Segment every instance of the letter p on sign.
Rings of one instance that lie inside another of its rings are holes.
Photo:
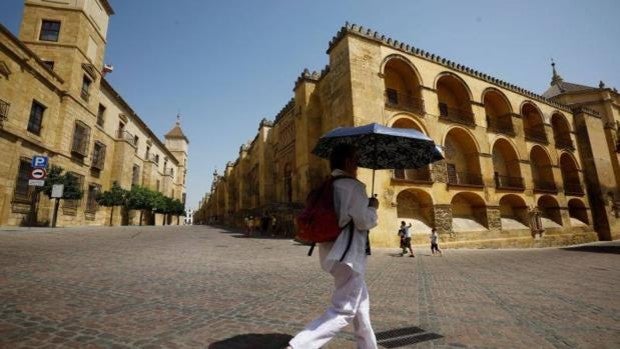
[[[31,164],[33,168],[47,168],[48,164],[48,157],[44,156],[34,156]]]

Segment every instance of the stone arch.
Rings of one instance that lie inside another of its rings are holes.
[[[529,229],[529,222],[528,207],[525,201],[521,196],[513,194],[508,194],[501,197],[499,202],[502,227],[502,230],[508,230]]]
[[[500,98],[500,99],[504,104],[507,108],[507,112],[512,113],[513,113],[513,109],[512,104],[505,94],[498,89],[493,87],[488,87],[482,92],[481,96],[481,100],[484,104],[485,103],[485,99],[487,96],[487,94],[492,94]]]
[[[582,195],[583,191],[581,183],[578,165],[576,159],[570,154],[565,152],[561,154],[559,163],[564,187],[564,190],[567,195]]]
[[[557,148],[564,149],[574,149],[574,148],[571,136],[571,127],[570,123],[567,119],[562,113],[558,112],[554,112],[551,117],[551,121],[555,144]]]
[[[413,114],[405,113],[402,113],[395,115],[388,121],[387,126],[397,128],[410,128],[415,129],[423,133],[428,136],[428,132],[424,124],[418,117]]]
[[[441,79],[446,77],[450,77],[456,80],[460,83],[467,93],[467,97],[469,101],[474,101],[473,94],[467,83],[458,75],[448,71],[445,71],[440,73],[435,77],[434,86],[434,87],[437,91],[438,85]]]
[[[411,188],[400,191],[396,198],[397,206],[397,215],[399,222],[404,219],[408,223],[412,223],[413,226],[411,231],[415,233],[422,233],[426,234],[430,232],[431,227],[434,226],[434,215],[433,202],[430,194],[420,189]]]
[[[444,152],[449,184],[483,185],[481,173],[481,169],[479,155],[479,147],[474,136],[466,129],[459,127],[452,127],[446,134],[444,141]]]
[[[482,103],[484,104],[486,121],[487,125],[487,130],[493,132],[506,134],[511,136],[515,136],[514,127],[512,119],[513,111],[511,103],[505,95],[500,91],[494,88],[486,88],[482,95]]]
[[[421,75],[418,70],[415,66],[410,60],[403,56],[399,54],[390,54],[383,59],[380,65],[380,73],[385,76],[385,69],[387,65],[388,62],[392,60],[396,60],[400,61],[409,66],[409,68],[413,71],[416,76],[417,80],[420,84],[421,85],[423,85],[423,80]]]
[[[494,171],[494,177],[496,188],[507,189],[524,189],[523,177],[521,171],[520,159],[514,144],[505,138],[499,138],[493,143],[492,150],[492,159]]]
[[[538,200],[537,204],[540,211],[541,215],[542,224],[543,228],[562,228],[562,222],[561,211],[557,200],[553,196],[549,195],[542,195]]]
[[[467,84],[457,75],[450,73],[440,73],[435,83],[438,102],[439,115],[440,119],[444,120],[473,126],[475,123],[472,107],[473,96]]]
[[[551,159],[549,154],[546,149],[538,145],[534,145],[530,151],[530,158],[532,177],[534,184],[534,189],[537,190],[554,192],[558,189],[555,184],[555,180],[553,175]]]
[[[539,142],[544,143],[548,143],[545,127],[545,122],[543,114],[537,105],[536,105],[530,101],[525,101],[521,106],[520,111],[523,118],[523,123],[524,133],[526,140]]]
[[[469,192],[459,192],[453,196],[451,201],[452,211],[452,228],[454,232],[465,231],[482,231],[487,230],[488,224],[486,210],[486,205],[484,199],[475,193]]]
[[[588,215],[587,208],[583,202],[584,201],[574,198],[568,201],[569,216],[571,221],[571,225],[576,226],[590,225]]]
[[[385,105],[391,109],[406,110],[421,115],[425,115],[425,108],[421,93],[421,82],[419,74],[413,65],[406,59],[397,54],[393,56],[388,56],[384,62],[382,69],[382,74],[385,90]]]

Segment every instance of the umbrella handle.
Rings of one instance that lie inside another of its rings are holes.
[[[375,179],[375,169],[373,169],[372,178],[372,187],[371,191],[372,197],[375,197],[376,195],[374,191]]]

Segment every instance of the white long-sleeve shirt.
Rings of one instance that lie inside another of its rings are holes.
[[[366,266],[366,261],[367,231],[377,225],[377,215],[376,208],[368,206],[368,198],[365,185],[359,181],[354,179],[345,178],[334,181],[334,206],[339,220],[339,224],[343,229],[335,242],[319,243],[319,255],[322,268],[329,272],[335,264],[339,262],[348,244],[350,231],[349,226],[345,226],[351,219],[354,223],[353,236],[350,248],[342,262],[346,264],[358,273],[364,273]],[[338,170],[334,170],[331,176],[338,176],[347,175],[344,171]]]

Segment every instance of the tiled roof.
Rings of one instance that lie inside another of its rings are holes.
[[[592,90],[596,88],[583,85],[576,84],[560,81],[554,84],[542,94],[543,97],[548,98],[552,98],[557,96],[563,93],[570,92],[585,91]]]
[[[175,125],[164,137],[168,139],[184,139],[185,141],[189,143],[189,141],[182,131],[179,124],[178,121]]]

